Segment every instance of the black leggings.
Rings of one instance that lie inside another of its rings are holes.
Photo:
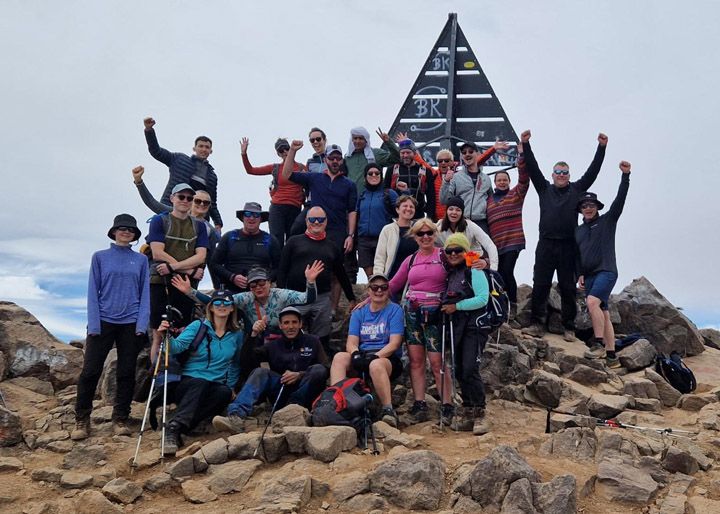
[[[498,271],[502,277],[509,299],[511,303],[517,303],[517,283],[514,274],[515,265],[519,256],[520,250],[514,250],[499,254],[499,262]]]
[[[455,352],[455,374],[460,386],[460,390],[463,406],[485,408],[486,398],[483,382],[480,373],[480,363],[483,351],[488,337],[487,332],[478,329],[475,320],[480,311],[457,311],[452,315]]]

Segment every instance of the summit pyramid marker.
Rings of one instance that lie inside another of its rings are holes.
[[[458,146],[465,141],[475,142],[482,151],[497,141],[506,141],[512,145],[508,152],[497,153],[487,162],[486,166],[514,166],[516,159],[517,135],[458,23],[456,13],[450,13],[447,22],[426,61],[390,129],[390,133],[406,132],[419,148],[423,158],[430,164],[436,165],[434,156],[440,148],[449,148],[458,157]]]

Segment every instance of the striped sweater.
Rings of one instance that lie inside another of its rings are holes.
[[[507,192],[504,196],[499,197],[494,194],[489,194],[487,205],[487,218],[490,230],[490,235],[497,248],[499,254],[526,248],[522,222],[522,212],[524,200],[529,188],[529,176],[526,170],[524,159],[521,153],[518,163],[519,177],[518,184]]]

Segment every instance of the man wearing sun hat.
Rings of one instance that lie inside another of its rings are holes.
[[[126,423],[129,416],[135,381],[136,358],[145,341],[150,311],[148,260],[145,256],[133,250],[131,244],[142,236],[134,217],[128,214],[118,214],[107,234],[113,242],[110,248],[93,253],[89,278],[87,308],[88,314],[87,339],[85,348],[83,368],[79,378],[76,405],[76,426],[71,435],[73,440],[86,439],[90,434],[90,420],[96,388],[108,353],[115,345],[118,354],[116,379],[117,391],[112,415],[113,431],[116,435],[131,435]]]
[[[274,236],[260,229],[260,224],[266,222],[269,217],[268,212],[264,211],[258,202],[247,202],[241,210],[236,211],[237,218],[243,222],[243,228],[229,231],[224,234],[214,252],[212,261],[210,265],[213,271],[225,285],[225,287],[235,293],[247,291],[248,285],[247,275],[250,269],[258,267],[270,270],[270,279],[274,281],[276,271],[280,262],[281,248],[280,244]]]

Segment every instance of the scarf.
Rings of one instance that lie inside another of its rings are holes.
[[[326,237],[326,231],[321,234],[317,234],[317,235],[312,233],[308,230],[305,230],[305,235],[312,240],[319,241],[323,241]]]
[[[355,149],[354,144],[352,140],[353,136],[360,136],[364,137],[366,142],[366,146],[364,147],[363,152],[368,163],[375,163],[375,158],[374,154],[370,145],[370,135],[368,131],[363,127],[356,127],[351,129],[351,133],[348,148],[348,153],[346,154],[346,158],[350,157],[354,153]]]

